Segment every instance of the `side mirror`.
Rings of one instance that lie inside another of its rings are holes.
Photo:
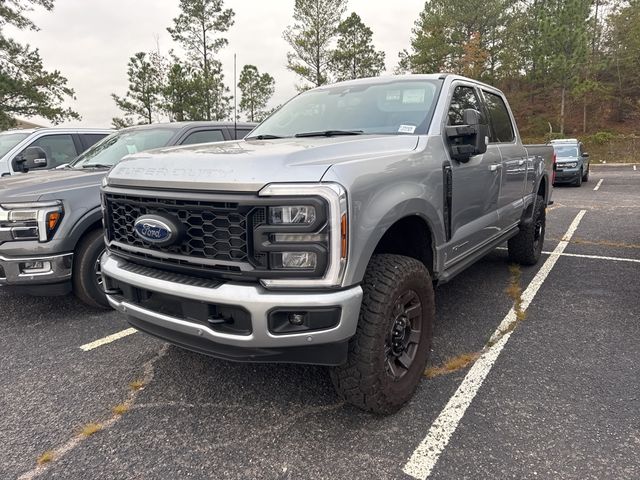
[[[27,148],[19,155],[14,160],[14,170],[23,172],[25,173],[32,169],[43,168],[47,167],[48,163],[48,159],[45,151],[41,147],[33,146]]]
[[[485,153],[487,149],[488,126],[483,120],[483,116],[478,110],[472,109],[465,109],[463,113],[463,125],[446,126],[446,133],[451,148],[452,158],[461,162],[467,162],[472,156]]]
[[[583,157],[584,158],[589,158],[589,154],[585,152],[584,151],[582,155]]]

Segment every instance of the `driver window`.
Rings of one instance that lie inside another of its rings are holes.
[[[463,125],[463,113],[465,109],[473,109],[481,111],[480,104],[475,92],[474,88],[467,86],[459,86],[455,88],[452,98],[448,114],[448,125]]]
[[[65,163],[69,163],[77,157],[76,149],[71,135],[66,134],[64,135],[50,135],[39,138],[29,145],[29,147],[40,147],[46,152],[48,164],[46,168],[54,168]]]

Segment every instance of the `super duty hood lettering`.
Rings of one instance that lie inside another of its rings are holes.
[[[185,147],[170,148],[129,157],[114,167],[109,174],[109,184],[116,186],[129,186],[179,189],[233,191],[259,191],[266,183],[311,182],[320,181],[326,171],[334,164],[411,151],[416,148],[418,136],[363,136],[357,137],[286,139],[275,141],[244,141],[213,145],[200,145]]]

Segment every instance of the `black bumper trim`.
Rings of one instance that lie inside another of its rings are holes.
[[[185,349],[228,361],[258,363],[288,363],[330,366],[336,366],[346,363],[348,350],[348,341],[326,344],[276,348],[262,348],[240,347],[221,344],[156,325],[127,315],[127,321],[135,328]]]

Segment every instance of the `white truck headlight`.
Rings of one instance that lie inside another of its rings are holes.
[[[273,262],[272,269],[315,269],[317,264],[317,254],[314,252],[277,252],[272,255]]]
[[[337,183],[326,183],[302,184],[268,184],[259,193],[259,197],[270,197],[266,217],[266,225],[261,225],[254,230],[254,243],[258,251],[268,255],[268,263],[269,275],[261,279],[261,283],[268,288],[334,288],[340,286],[346,266],[348,249],[348,214],[346,190]]]
[[[273,225],[282,224],[302,224],[306,225],[311,224],[316,220],[316,211],[314,206],[281,206],[279,207],[269,207],[269,223]]]

